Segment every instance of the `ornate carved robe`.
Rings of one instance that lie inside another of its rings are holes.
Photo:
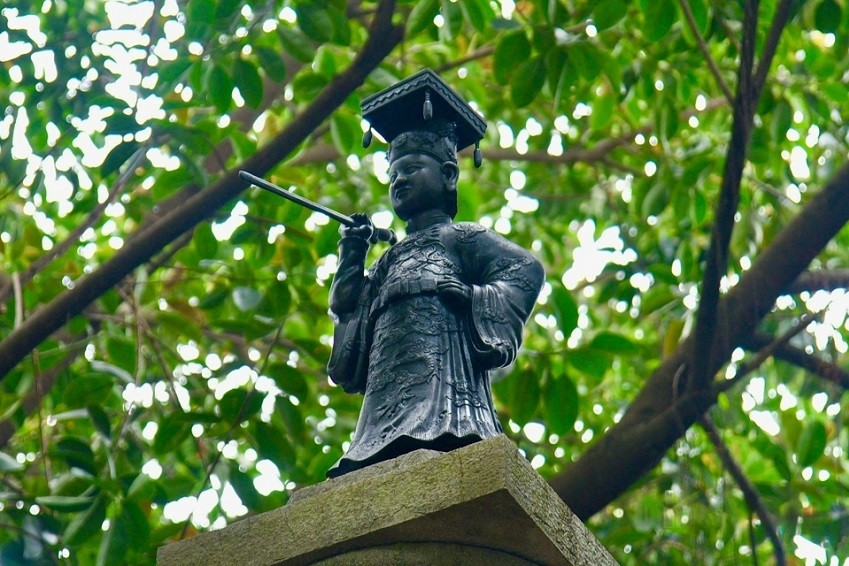
[[[495,233],[473,223],[453,223],[446,214],[431,218],[423,227],[410,226],[408,235],[377,260],[366,276],[363,267],[367,244],[359,238],[343,238],[340,245],[342,259],[331,290],[331,309],[336,321],[333,351],[328,368],[330,377],[347,391],[364,393],[364,400],[354,438],[345,456],[327,473],[334,476],[423,447],[446,451],[502,432],[493,407],[488,371],[513,362],[521,342],[522,331],[544,281],[544,272],[539,262],[528,252]],[[436,292],[437,280],[452,275],[472,288],[471,308],[448,306]]]

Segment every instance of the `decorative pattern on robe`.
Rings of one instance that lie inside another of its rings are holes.
[[[423,447],[446,451],[502,432],[493,407],[488,371],[513,362],[521,342],[523,328],[545,279],[542,267],[530,253],[495,233],[473,223],[453,223],[445,216],[442,222],[412,233],[378,259],[365,277],[362,267],[367,245],[353,238],[344,238],[339,247],[354,246],[344,254],[331,291],[331,308],[336,318],[333,353],[328,368],[330,377],[348,391],[364,393],[364,400],[354,438],[346,454],[327,474],[334,476]],[[445,304],[436,291],[436,283],[447,276],[461,280],[472,288],[471,307],[460,311]],[[351,310],[344,312],[344,303],[357,305]]]

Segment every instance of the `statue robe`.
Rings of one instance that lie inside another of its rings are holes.
[[[404,240],[390,248],[365,275],[363,267],[368,244],[360,238],[345,238],[340,242],[341,260],[331,291],[331,309],[335,322],[334,349],[328,367],[330,378],[347,391],[365,394],[355,434],[348,451],[327,474],[332,477],[420,448],[449,450],[501,433],[501,428],[493,407],[488,371],[513,362],[521,342],[523,328],[545,279],[541,264],[528,252],[495,233],[473,223],[452,223],[448,215],[439,215],[417,231],[413,225]],[[436,292],[436,282],[450,275],[472,287],[471,307],[450,306]]]

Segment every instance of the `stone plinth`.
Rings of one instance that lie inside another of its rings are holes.
[[[611,556],[528,463],[508,438],[501,436],[446,453],[421,450],[297,491],[286,506],[232,524],[221,530],[207,533],[160,548],[157,561],[160,566],[300,565],[349,566],[383,564],[525,565],[530,564],[581,566],[616,565]]]

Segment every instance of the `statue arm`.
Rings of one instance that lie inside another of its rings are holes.
[[[365,274],[364,262],[370,242],[359,236],[343,236],[339,243],[340,262],[330,290],[330,309],[334,324],[334,340],[330,359],[327,367],[329,377],[347,392],[352,393],[365,391],[367,372],[368,351],[370,346],[370,338],[368,334],[368,316],[371,300],[371,282]]]
[[[473,273],[480,275],[478,283],[471,286],[471,300],[468,317],[471,346],[477,361],[483,369],[491,369],[506,366],[514,360],[521,344],[524,325],[531,313],[545,278],[543,267],[535,257],[525,250],[494,233],[489,231],[479,234],[475,245],[469,246],[470,255],[468,261]]]
[[[365,272],[365,260],[369,245],[368,241],[356,236],[351,236],[340,239],[339,250],[340,261],[330,289],[329,304],[331,311],[336,318],[342,318],[355,310],[366,281]]]

